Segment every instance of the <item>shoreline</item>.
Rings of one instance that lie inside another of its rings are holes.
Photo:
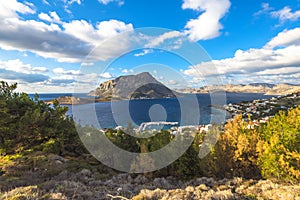
[[[91,96],[88,98],[79,97],[73,96],[60,96],[60,97],[52,99],[53,100],[42,100],[46,103],[49,104],[53,104],[53,103],[55,99],[58,100],[59,104],[62,105],[80,105],[92,103],[111,102],[123,101],[142,100],[146,100],[165,99],[172,99],[172,98],[176,99],[176,97],[171,97],[173,98],[168,97],[162,98],[145,98],[125,99],[119,99],[115,98],[113,99],[110,97],[101,97]],[[236,92],[218,91],[213,91],[217,93],[220,92],[224,92],[227,94],[261,94],[265,96],[281,96],[277,94],[270,94],[258,92]],[[191,95],[196,95],[211,94],[207,92],[203,92],[201,93],[182,93],[181,92],[182,96]]]

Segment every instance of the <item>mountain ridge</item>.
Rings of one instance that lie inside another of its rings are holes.
[[[176,91],[184,93],[209,93],[215,91],[222,91],[240,93],[263,93],[267,95],[283,95],[295,93],[300,91],[300,85],[285,83],[276,84],[264,83],[251,83],[249,84],[237,84],[239,85],[232,84],[220,85],[206,86],[199,88],[190,88],[180,89],[176,90]]]

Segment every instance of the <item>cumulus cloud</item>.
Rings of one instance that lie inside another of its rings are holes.
[[[275,18],[277,18],[282,22],[289,21],[287,20],[293,21],[297,21],[300,17],[300,10],[293,12],[292,11],[290,7],[287,6],[278,11],[275,11],[271,12],[271,16]]]
[[[104,60],[111,58],[119,51],[128,48],[128,41],[125,37],[123,40],[114,41],[113,39],[107,40],[121,33],[134,30],[132,24],[125,24],[124,22],[113,20],[99,22],[95,27],[86,21],[84,20],[76,20],[69,22],[60,22],[60,18],[54,11],[49,14],[42,13],[38,16],[45,21],[53,22],[49,24],[40,21],[32,20],[23,20],[17,13],[28,14],[34,14],[35,12],[33,6],[29,6],[16,1],[17,0],[11,0],[9,1],[0,1],[0,22],[3,26],[0,26],[0,48],[7,50],[29,51],[45,58],[53,58],[60,62],[80,62],[98,45],[105,43],[104,48],[98,48],[95,57]],[[62,26],[57,25],[56,23],[62,23]]]
[[[223,27],[221,23],[220,24],[220,19],[226,14],[229,9],[231,4],[229,0],[184,0],[182,7],[184,9],[190,9],[201,12],[200,16],[196,19],[192,19],[188,21],[185,27],[185,32],[192,41],[205,40],[211,39],[217,37],[221,34],[220,31]]]
[[[4,69],[13,71],[17,72],[21,72],[27,74],[33,74],[37,73],[46,72],[48,71],[48,69],[44,67],[34,67],[29,64],[24,64],[20,59],[16,59],[14,60],[0,61],[0,69]]]
[[[300,28],[295,28],[291,30],[285,30],[282,32],[281,32],[275,37],[268,42],[265,46],[265,48],[283,47],[288,46],[296,45],[300,45]]]
[[[31,4],[29,5],[21,3],[15,0],[5,1],[6,0],[1,0],[0,3],[0,18],[17,18],[18,16],[17,11],[18,13],[27,14],[34,14],[35,12],[34,6]]]
[[[43,82],[49,79],[49,77],[45,75],[41,74],[28,74],[20,72],[18,72],[10,70],[2,69],[0,67],[0,77],[1,79],[10,80],[16,81],[16,80],[24,82],[29,83]]]
[[[234,77],[233,79],[245,81],[271,81],[276,82],[280,81],[297,83],[299,79],[295,79],[300,73],[300,61],[299,57],[300,47],[300,36],[298,33],[298,28],[290,30],[285,30],[272,39],[261,49],[237,50],[234,56],[235,57],[218,60],[213,60],[209,62],[204,62],[194,66],[190,66],[189,69],[183,71],[184,74],[194,77],[223,76],[228,77]]]
[[[106,79],[110,79],[114,77],[113,75],[108,72],[103,72],[105,73],[100,74],[100,77]]]
[[[31,83],[38,82],[42,82],[49,79],[48,75],[43,74],[48,71],[45,67],[34,67],[29,64],[24,64],[21,60],[17,59],[15,60],[0,61],[0,77],[1,79],[10,80],[18,80],[24,82]]]

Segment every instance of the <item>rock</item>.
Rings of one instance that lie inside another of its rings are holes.
[[[116,183],[120,184],[124,184],[132,181],[132,179],[130,175],[131,174],[123,173],[125,174],[120,174],[116,176],[113,177],[112,180],[113,181]]]
[[[54,161],[52,162],[60,161],[60,163],[65,163],[68,161],[66,159],[58,155],[52,154],[50,154],[47,156],[49,160]]]
[[[149,182],[149,181],[145,176],[139,175],[134,179],[134,183],[139,184],[144,184]]]
[[[157,188],[167,188],[167,189],[171,188],[171,186],[169,182],[164,178],[155,178],[153,181],[153,185]]]
[[[92,173],[89,169],[82,169],[80,173],[80,175],[88,177],[91,177]]]
[[[204,191],[208,191],[210,188],[209,189],[206,185],[202,184],[198,186],[197,185],[196,190]]]
[[[68,179],[70,175],[67,170],[65,170],[63,171],[53,178],[56,180],[59,181],[67,180]]]
[[[189,193],[193,193],[195,190],[195,188],[191,186],[189,186],[185,188],[185,191]]]
[[[230,191],[232,190],[227,190],[223,191],[218,191],[214,193],[211,197],[211,199],[216,200],[224,200],[233,199],[234,196],[232,192]]]

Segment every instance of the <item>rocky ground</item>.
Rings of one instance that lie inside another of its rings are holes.
[[[105,174],[100,175],[93,169],[81,169],[76,172],[67,167],[69,161],[61,157],[52,154],[47,160],[47,165],[35,163],[36,167],[32,170],[26,170],[19,166],[20,173],[14,172],[13,177],[7,168],[5,173],[0,176],[0,199],[82,199],[86,200],[93,199],[133,199],[137,200],[148,199],[206,199],[212,200],[231,199],[276,199],[280,200],[285,199],[287,200],[300,199],[300,185],[282,184],[278,184],[269,180],[244,180],[240,178],[217,180],[210,178],[202,177],[187,181],[179,181],[172,177],[156,178],[148,178],[142,175],[116,174],[111,177],[105,176]]]
[[[163,178],[156,178],[151,181],[145,177],[140,175],[134,178],[127,174],[121,174],[107,180],[100,180],[95,178],[90,170],[84,169],[81,172],[75,173],[62,172],[51,180],[47,180],[41,184],[32,186],[18,187],[2,194],[1,199],[30,199],[117,199],[133,199],[137,200],[148,199],[206,199],[210,200],[233,199],[276,199],[280,200],[285,199],[287,200],[300,199],[300,185],[280,185],[268,180],[244,180],[237,178],[229,180],[225,179],[217,181],[211,178],[202,177],[186,182],[178,181],[171,177]]]

